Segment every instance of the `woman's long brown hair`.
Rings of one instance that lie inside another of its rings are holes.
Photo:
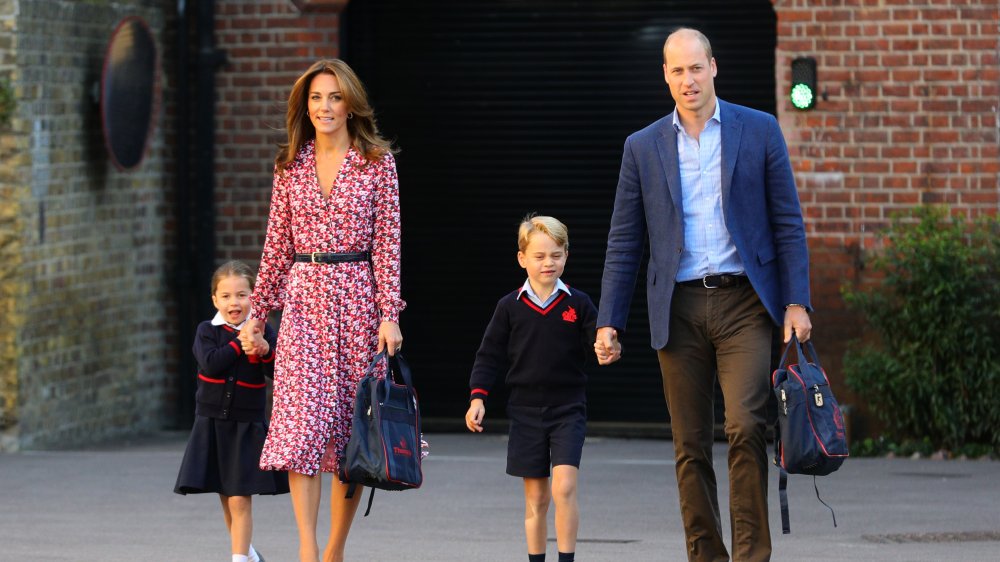
[[[374,112],[369,102],[364,86],[351,68],[340,59],[319,60],[297,79],[293,86],[288,99],[286,118],[287,142],[280,145],[275,161],[278,172],[283,172],[294,159],[301,148],[307,141],[315,138],[316,132],[306,112],[309,85],[317,74],[326,73],[336,77],[349,112],[354,115],[347,122],[348,131],[353,146],[369,161],[377,160],[387,153],[396,153],[389,141],[380,136],[374,117]]]

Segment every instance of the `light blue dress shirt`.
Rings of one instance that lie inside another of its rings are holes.
[[[530,280],[526,279],[523,285],[517,294],[516,298],[520,299],[522,294],[527,292],[529,300],[536,305],[544,309],[558,297],[560,291],[565,292],[567,295],[571,295],[569,288],[559,279],[557,279],[554,290],[546,300],[542,301],[530,286]]]
[[[726,226],[722,206],[721,173],[721,130],[720,105],[716,99],[715,111],[697,140],[688,135],[680,122],[676,109],[673,113],[673,126],[676,133],[682,194],[684,230],[684,245],[676,278],[677,282],[699,279],[709,275],[728,273],[744,273],[744,267]]]

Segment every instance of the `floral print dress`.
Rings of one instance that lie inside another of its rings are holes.
[[[283,309],[276,351],[272,418],[260,461],[261,469],[292,471],[307,475],[337,471],[339,458],[349,438],[357,382],[361,379],[377,347],[379,321],[396,321],[405,303],[400,297],[400,223],[397,178],[394,157],[388,153],[371,163],[353,147],[348,151],[328,197],[324,198],[316,174],[314,140],[306,143],[283,173],[275,173],[267,232],[256,286],[252,296],[252,318],[264,319],[270,310]],[[362,261],[331,264],[294,262],[295,253],[371,251],[371,264]]]

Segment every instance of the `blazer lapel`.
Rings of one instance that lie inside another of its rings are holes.
[[[656,141],[658,154],[665,174],[670,199],[678,211],[682,211],[682,197],[676,136],[670,121],[666,119],[666,124]]]
[[[732,180],[739,151],[742,129],[742,124],[739,113],[729,110],[726,104],[718,100],[721,105],[720,112],[721,126],[721,141],[722,205],[724,210],[728,208]]]

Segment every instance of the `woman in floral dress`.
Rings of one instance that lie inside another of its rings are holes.
[[[288,139],[276,158],[270,213],[257,284],[252,296],[252,314],[241,338],[261,329],[269,311],[283,309],[275,365],[273,415],[259,465],[264,469],[287,471],[300,542],[300,561],[319,561],[316,531],[322,472],[337,473],[338,460],[349,438],[356,386],[374,354],[385,349],[393,356],[403,342],[397,319],[405,304],[400,297],[400,225],[397,176],[390,142],[380,138],[364,88],[352,70],[340,60],[322,60],[311,66],[295,83],[289,97],[286,121]],[[331,487],[331,534],[323,556],[323,562],[343,561],[346,539],[362,493],[345,500],[346,487],[335,476]]]

